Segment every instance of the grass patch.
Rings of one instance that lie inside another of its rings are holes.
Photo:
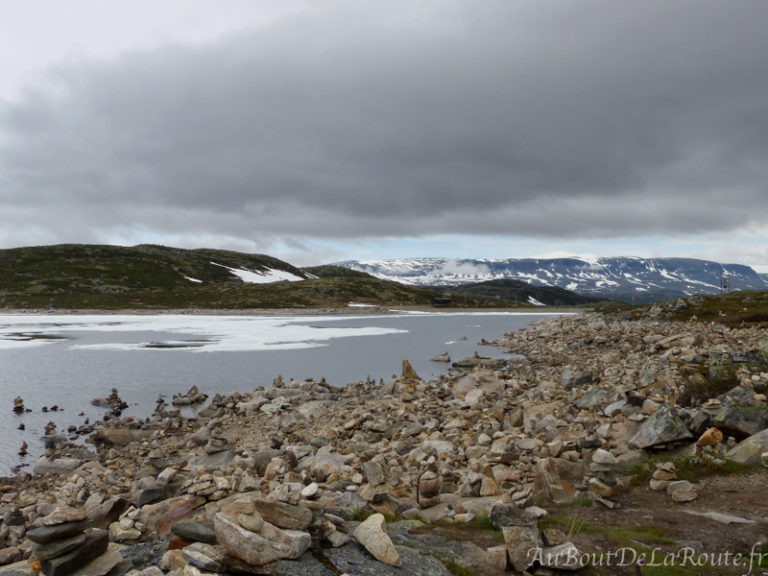
[[[707,459],[700,459],[698,462],[690,459],[675,460],[678,478],[682,480],[694,480],[709,475],[744,474],[751,470],[751,466],[740,464],[730,460],[718,461]]]
[[[349,519],[352,521],[363,522],[371,516],[376,513],[372,510],[363,508],[353,508],[349,513]]]
[[[572,507],[592,507],[594,504],[594,499],[588,496],[584,496],[575,499],[567,503],[562,504],[559,506],[563,508]]]
[[[670,458],[666,456],[652,456],[647,460],[629,467],[623,473],[631,477],[633,485],[641,485],[648,482],[656,469],[657,464],[670,462],[674,464],[678,479],[692,481],[711,475],[726,475],[747,473],[756,467],[740,464],[730,460],[717,460],[709,458]]]
[[[450,573],[456,576],[476,576],[476,572],[473,568],[468,567],[454,559],[448,559],[438,558],[441,562],[446,568]]]
[[[551,515],[538,524],[540,528],[548,528],[552,527],[561,529],[571,535],[582,533],[592,535],[598,535],[609,541],[625,546],[638,542],[662,545],[676,543],[674,539],[666,535],[666,531],[656,525],[645,525],[634,527],[612,526],[580,521],[574,516]]]
[[[465,526],[478,529],[489,532],[499,543],[504,543],[504,537],[502,531],[494,526],[488,515],[481,515],[474,519]]]
[[[498,531],[490,519],[489,515],[482,515],[477,517],[467,524],[471,526],[485,530],[494,531]]]

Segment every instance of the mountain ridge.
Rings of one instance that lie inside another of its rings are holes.
[[[382,305],[427,305],[438,294],[431,290],[377,279],[368,275],[348,274],[344,268],[334,275],[333,268],[327,270],[324,278],[271,256],[210,249],[185,249],[153,245],[127,247],[107,245],[63,244],[48,246],[26,247],[0,250],[0,308],[11,309],[47,308],[66,309],[228,309],[344,307],[352,300],[363,300]]]
[[[429,306],[434,303],[459,308],[482,307],[528,308],[541,305],[584,305],[593,301],[574,294],[549,288],[509,285],[473,286],[454,292],[443,288],[421,287],[376,278],[366,273],[332,265],[299,268],[272,256],[211,249],[186,249],[153,245],[123,246],[78,244],[0,249],[0,309],[194,309],[345,308],[351,302],[385,306]]]
[[[376,277],[417,286],[455,286],[493,280],[507,279],[520,280],[536,286],[555,286],[588,296],[620,300],[631,303],[646,303],[686,296],[697,293],[714,294],[730,290],[760,290],[768,288],[768,275],[760,275],[747,265],[727,264],[693,258],[587,257],[572,256],[556,258],[463,259],[455,258],[419,258],[382,260],[344,261],[336,264],[367,273]]]

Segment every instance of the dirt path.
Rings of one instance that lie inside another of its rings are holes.
[[[698,500],[685,504],[676,504],[663,492],[653,492],[646,486],[637,486],[618,498],[619,508],[611,510],[603,506],[550,508],[551,519],[545,524],[565,531],[582,552],[596,553],[605,562],[603,567],[596,564],[580,573],[585,574],[677,575],[700,574],[768,574],[768,470],[761,469],[747,474],[716,475],[697,480]],[[621,566],[620,557],[623,552],[626,564],[644,551],[649,563],[638,572],[635,566]],[[728,518],[715,519],[705,515],[715,513],[733,517],[727,524]],[[744,555],[740,563],[736,556],[739,552]],[[750,558],[752,552],[763,556]]]

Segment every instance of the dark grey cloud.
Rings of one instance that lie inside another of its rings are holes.
[[[765,184],[768,180],[768,5],[761,0],[730,3],[696,0],[625,2],[500,2],[342,2],[269,28],[237,33],[200,46],[177,45],[126,54],[115,61],[67,63],[50,70],[44,86],[30,87],[22,99],[3,102],[0,111],[0,205],[6,230],[32,225],[54,238],[98,239],[115,230],[142,229],[170,235],[194,233],[249,239],[280,237],[340,237],[458,233],[579,237],[728,230],[768,220]]]

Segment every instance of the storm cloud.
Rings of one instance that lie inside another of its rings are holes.
[[[173,236],[189,244],[216,237],[259,244],[275,238],[348,238],[442,234],[487,234],[566,238],[699,233],[740,229],[768,221],[768,134],[768,5],[759,0],[731,3],[697,0],[655,1],[335,2],[269,26],[244,30],[194,45],[177,44],[130,52],[109,60],[61,63],[0,109],[0,203],[3,225],[0,242],[19,245],[18,237],[58,240],[98,241],[143,230],[148,238]]]

